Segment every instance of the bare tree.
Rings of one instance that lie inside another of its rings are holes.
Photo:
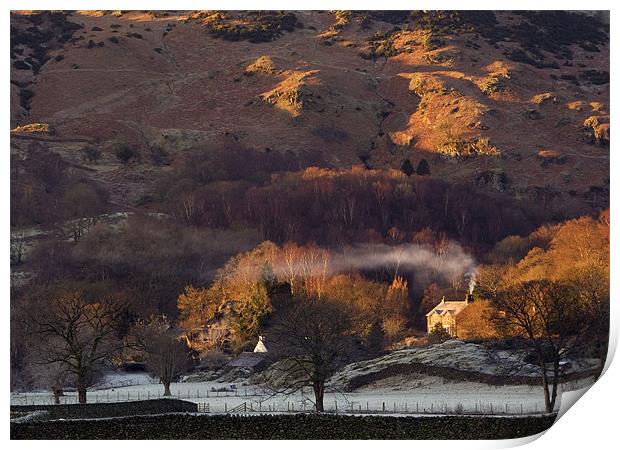
[[[19,232],[11,233],[10,246],[10,260],[12,265],[18,265],[22,263],[25,247],[25,243],[26,239],[23,231]]]
[[[599,361],[599,365],[596,377],[600,376],[603,370],[607,354],[609,339],[609,329],[610,319],[609,312],[610,302],[609,279],[609,272],[608,268],[592,265],[575,269],[570,277],[572,284],[576,287],[580,301],[585,313],[584,320],[591,325],[589,330],[589,334],[594,342],[594,347],[596,355]]]
[[[68,224],[71,235],[74,241],[81,239],[97,222],[97,216],[104,211],[103,204],[100,196],[94,188],[84,183],[80,183],[75,186],[64,194],[63,201],[63,212],[67,221],[64,225]]]
[[[40,362],[47,365],[53,365],[55,373],[75,377],[77,384],[79,403],[87,403],[86,390],[92,381],[93,370],[99,365],[111,359],[123,346],[116,336],[116,326],[121,310],[117,304],[110,301],[89,302],[81,292],[66,292],[40,302],[32,311],[30,317],[35,332],[39,334],[41,350]]]
[[[188,347],[178,336],[164,316],[154,316],[147,322],[139,322],[134,328],[132,333],[137,347],[144,352],[147,368],[152,374],[159,378],[164,386],[164,396],[171,396],[170,383],[188,370],[191,362]]]
[[[494,311],[491,319],[502,334],[510,336],[521,336],[535,352],[541,372],[546,411],[552,412],[556,403],[558,385],[562,378],[561,361],[570,356],[585,342],[583,338],[591,325],[587,320],[583,320],[584,312],[575,290],[570,285],[544,280],[526,282],[513,286],[501,292],[493,299]]]
[[[324,396],[326,383],[347,354],[349,343],[347,333],[351,324],[351,317],[345,307],[325,298],[308,297],[304,296],[295,299],[294,305],[282,311],[270,334],[270,340],[276,353],[285,359],[280,365],[284,381],[279,391],[290,394],[299,390],[306,386],[312,386],[316,412],[324,412]]]

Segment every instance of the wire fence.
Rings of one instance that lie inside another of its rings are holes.
[[[545,412],[544,404],[537,402],[520,403],[512,402],[433,402],[423,401],[361,400],[342,396],[342,399],[324,401],[325,412],[349,414],[414,414],[461,415],[537,415]],[[230,391],[178,389],[172,391],[172,398],[189,400],[198,404],[198,412],[222,414],[281,413],[314,412],[314,404],[311,398],[276,398],[258,390],[250,389]],[[87,392],[87,403],[108,403],[138,401],[164,398],[162,388],[161,392],[142,391]],[[11,405],[53,405],[56,401],[54,395],[41,393],[27,393],[11,398]],[[77,393],[69,393],[58,398],[60,404],[78,404]]]
[[[92,389],[87,392],[87,403],[104,403],[138,401],[165,398],[163,387],[157,391],[149,390],[122,390],[114,391],[115,388],[131,387],[136,386],[129,383],[114,383],[114,386],[107,384],[100,392]],[[241,397],[263,397],[267,395],[264,391],[256,389],[215,389],[172,389],[170,398],[193,400],[198,399]],[[41,392],[14,394],[11,399],[11,405],[45,405],[54,404],[56,400],[53,394]],[[73,390],[68,390],[59,397],[59,404],[74,404],[78,403],[77,391]]]

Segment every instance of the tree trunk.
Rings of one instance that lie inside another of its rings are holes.
[[[60,390],[55,388],[54,390],[53,388],[54,402],[56,404],[60,404],[60,396],[61,392]]]
[[[599,331],[597,334],[597,347],[599,359],[599,362],[595,376],[595,382],[601,376],[604,369],[605,364],[607,355],[608,347],[607,349],[608,343],[608,339]]]
[[[87,403],[87,392],[85,384],[79,382],[78,385],[78,400],[80,404],[84,404]]]
[[[550,395],[549,390],[549,382],[547,374],[546,364],[542,355],[540,358],[540,364],[542,375],[542,382],[544,391],[545,409],[546,413],[552,412],[552,408]]]
[[[171,396],[170,386],[171,382],[170,380],[163,380],[163,379],[161,380],[164,386],[165,390],[163,395],[166,396]]]
[[[552,392],[549,404],[549,409],[546,411],[550,413],[553,412],[557,396],[557,390],[560,379],[559,368],[559,358],[554,361],[553,377],[552,384]]]
[[[315,381],[313,384],[313,388],[315,396],[315,407],[317,413],[324,412],[324,404],[323,400],[324,396],[324,381]]]

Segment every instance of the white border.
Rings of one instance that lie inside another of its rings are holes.
[[[611,10],[612,30],[617,30],[616,14],[611,1],[586,2],[573,0],[555,0],[546,2],[527,0],[506,2],[478,1],[395,1],[341,0],[243,1],[219,0],[204,2],[177,0],[173,2],[155,1],[31,1],[19,1],[9,0],[4,3],[3,17],[6,28],[2,35],[2,44],[5,80],[1,91],[6,118],[4,123],[8,125],[10,96],[9,39],[9,10],[30,9],[271,9],[499,9],[580,9]],[[564,449],[606,447],[615,441],[617,421],[614,413],[619,399],[617,383],[620,371],[616,362],[605,374],[579,401],[579,405],[564,414],[552,428],[539,439],[528,438],[509,441],[426,441],[414,443],[406,441],[391,441],[388,445],[394,448],[410,448],[413,444],[428,448],[449,448],[470,449],[511,447],[531,442],[529,447],[539,449],[560,448]],[[4,257],[0,260],[5,278],[4,293],[4,337],[2,344],[5,369],[2,374],[3,383],[6,389],[9,384],[9,241],[7,237],[10,229],[9,210],[9,134],[7,129],[2,136],[3,145],[1,154],[4,176],[1,216],[5,231],[2,247]],[[612,295],[610,350],[607,367],[611,362],[618,340],[618,316],[616,295],[620,273],[616,257],[619,249],[614,235],[612,241],[611,289]],[[318,443],[310,441],[289,442],[285,441],[257,442],[239,441],[204,443],[180,443],[176,445],[196,445],[238,447],[267,447],[271,449],[314,448]],[[83,448],[86,444],[96,448],[107,448],[112,445],[130,448],[140,444],[129,441],[115,443],[103,441],[94,441],[90,443],[70,441],[40,442],[19,442],[9,442],[10,447],[31,448],[41,445],[66,448]],[[366,448],[375,448],[379,444],[375,441],[352,442],[337,441],[319,443],[320,447],[327,446]],[[612,86],[615,86],[617,44],[616,33],[612,31],[611,56],[611,70]],[[611,191],[615,192],[616,178],[620,172],[614,152],[611,146]],[[5,409],[2,433],[5,440],[9,441],[9,409]],[[612,193],[612,223],[616,225],[618,217],[618,202]],[[164,441],[152,441],[147,444],[154,448],[168,448],[171,444]],[[616,104],[616,91],[612,87],[611,94],[612,104]],[[6,394],[8,404],[8,388]]]

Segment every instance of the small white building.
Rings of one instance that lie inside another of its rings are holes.
[[[263,336],[259,336],[259,339],[253,351],[253,352],[258,353],[267,353],[268,351],[264,343],[264,338]]]

